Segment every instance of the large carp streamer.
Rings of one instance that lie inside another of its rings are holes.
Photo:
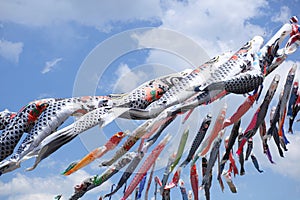
[[[163,199],[171,199],[171,190],[179,186],[183,199],[199,199],[199,190],[204,189],[206,200],[210,199],[210,190],[214,166],[218,171],[216,179],[224,191],[223,178],[228,185],[231,192],[236,193],[237,189],[231,178],[232,175],[245,175],[244,162],[250,158],[259,173],[263,172],[259,165],[259,161],[252,151],[253,145],[253,138],[258,130],[262,141],[263,152],[270,162],[274,163],[268,143],[270,139],[274,139],[278,153],[282,158],[287,150],[288,140],[285,134],[293,132],[293,125],[300,109],[300,93],[296,76],[297,68],[296,64],[289,67],[287,78],[273,73],[300,45],[300,31],[297,18],[292,16],[290,23],[284,24],[265,45],[262,36],[255,36],[236,51],[224,53],[215,57],[196,68],[156,78],[146,82],[135,89],[123,94],[112,94],[101,96],[87,96],[57,99],[53,98],[36,100],[29,103],[17,112],[12,112],[6,109],[0,113],[0,128],[2,132],[0,136],[0,175],[8,173],[20,167],[22,162],[31,158],[35,158],[34,165],[26,170],[33,170],[44,159],[85,131],[96,126],[104,127],[117,118],[124,118],[130,120],[143,120],[143,123],[130,133],[124,130],[117,132],[102,146],[95,149],[80,160],[66,165],[63,176],[69,176],[97,159],[101,160],[100,167],[107,166],[106,170],[102,174],[88,177],[76,186],[74,193],[69,199],[79,199],[90,190],[101,185],[115,174],[121,175],[119,181],[109,194],[101,194],[101,198],[111,198],[119,189],[125,185],[122,199],[126,199],[136,190],[136,198],[140,198],[146,184],[145,199],[148,199],[148,191],[151,186],[155,187],[155,200],[157,195],[161,195]],[[190,129],[185,129],[178,144],[177,151],[170,155],[162,177],[155,176],[155,163],[172,137],[172,134],[164,134],[165,128],[172,124],[177,116],[185,114],[184,123],[196,107],[213,103],[230,94],[242,94],[247,98],[239,105],[224,105],[214,117],[209,113],[203,113],[201,126],[190,144],[187,144]],[[248,125],[243,132],[241,122],[245,113],[250,110],[255,101],[260,101],[257,111],[253,111],[253,119],[246,121]],[[190,162],[190,182],[193,191],[188,193],[180,176]],[[70,116],[76,116],[77,120],[64,128],[60,128]],[[198,171],[196,165],[199,159],[202,163],[202,176],[198,176]],[[108,160],[103,160],[103,155],[110,151],[116,151]],[[237,110],[230,116],[226,115],[228,107],[233,107]],[[220,156],[220,148],[224,140],[225,155]],[[226,136],[225,127],[233,126],[230,135]],[[266,76],[274,76],[269,84],[264,82]],[[278,102],[276,107],[270,108],[271,100]],[[275,91],[282,91],[278,99],[274,97]],[[270,113],[270,122],[264,122],[268,112]],[[262,86],[268,89],[266,93],[262,94]],[[287,132],[284,124],[286,118],[288,123]],[[172,178],[168,180],[173,169],[175,173]],[[279,88],[279,82],[284,83],[283,88]],[[236,158],[241,166],[238,170]],[[189,154],[183,153],[186,148]],[[225,169],[228,160],[229,168]],[[59,194],[56,199],[62,198]],[[26,137],[21,137],[26,133]]]

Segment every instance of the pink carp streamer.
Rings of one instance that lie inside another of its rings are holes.
[[[148,200],[148,196],[149,190],[152,182],[155,166],[155,161],[154,164],[153,163],[149,178],[146,189],[145,194],[145,200]]]
[[[207,154],[210,149],[211,146],[213,142],[218,136],[220,131],[222,130],[224,121],[225,119],[227,107],[227,104],[224,104],[223,108],[220,111],[215,122],[214,127],[211,133],[203,143],[204,144],[202,144],[204,148],[200,150],[199,156],[203,156]]]
[[[252,107],[259,94],[259,92],[256,92],[255,94],[248,96],[246,100],[243,102],[232,116],[224,121],[223,128],[224,128],[233,124],[239,121],[244,114]]]
[[[136,187],[143,178],[147,172],[153,164],[160,154],[162,150],[163,150],[167,143],[170,139],[171,138],[170,135],[167,135],[153,150],[149,156],[148,156],[139,170],[136,174],[135,176],[126,190],[123,197],[120,199],[125,200],[129,197],[129,196],[135,189]]]

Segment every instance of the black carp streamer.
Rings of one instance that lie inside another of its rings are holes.
[[[102,174],[88,177],[76,186],[74,193],[69,199],[78,199],[95,187],[99,187],[114,175],[119,174],[120,179],[110,193],[102,194],[100,198],[114,198],[115,193],[125,185],[124,193],[122,199],[126,199],[136,190],[136,198],[141,197],[147,179],[148,178],[145,199],[147,199],[150,186],[155,186],[155,200],[157,195],[161,195],[163,199],[170,199],[171,190],[179,186],[183,200],[192,199],[199,199],[199,188],[204,190],[205,198],[209,200],[214,168],[219,169],[216,178],[222,190],[224,190],[223,178],[233,194],[238,191],[231,177],[245,174],[244,162],[251,158],[253,165],[259,173],[263,172],[259,165],[259,161],[253,152],[253,138],[259,129],[262,142],[263,152],[271,163],[274,163],[268,143],[273,136],[280,156],[284,157],[288,143],[284,126],[284,122],[287,117],[289,123],[288,132],[293,134],[293,125],[300,109],[300,93],[296,77],[297,65],[292,65],[286,78],[272,73],[288,56],[296,51],[300,44],[300,35],[297,17],[292,17],[291,22],[283,25],[265,45],[262,37],[256,36],[244,44],[241,48],[234,52],[225,53],[215,57],[198,67],[171,74],[148,81],[133,90],[123,94],[113,94],[101,96],[88,96],[59,99],[53,98],[37,100],[29,103],[17,112],[13,112],[6,110],[0,112],[0,129],[2,133],[0,137],[0,174],[8,173],[20,167],[22,162],[31,158],[35,158],[34,165],[26,170],[32,170],[37,167],[40,162],[79,135],[89,129],[98,125],[102,128],[117,118],[123,118],[133,120],[145,120],[142,124],[130,133],[124,129],[112,135],[105,145],[97,148],[78,161],[66,165],[66,170],[61,174],[68,176],[87,165],[107,152],[116,149],[114,155],[108,160],[102,160],[100,167],[107,166],[106,170]],[[171,153],[167,165],[161,178],[155,175],[155,164],[162,151],[166,151],[165,147],[172,136],[168,134],[162,137],[164,130],[175,120],[178,115],[186,114],[183,123],[187,122],[192,111],[197,107],[212,103],[230,94],[242,94],[247,97],[244,102],[239,105],[224,105],[214,117],[211,113],[202,113],[202,122],[190,145],[186,143],[190,134],[188,128],[182,133],[177,152]],[[259,96],[264,96],[258,108],[250,121],[245,121],[248,125],[243,132],[241,121],[246,113],[251,110],[252,105],[260,100]],[[189,163],[192,192],[187,192],[183,180],[179,178]],[[63,128],[59,128],[71,116],[76,116],[77,120],[70,125]],[[202,176],[198,176],[196,164],[199,158],[202,162]],[[270,85],[264,84],[265,77],[273,75],[273,79]],[[233,107],[237,110],[230,116],[226,116],[228,107]],[[279,99],[273,98],[276,90],[282,91]],[[232,130],[229,136],[225,137],[226,133],[225,128],[231,126]],[[277,102],[277,106],[270,110],[270,104],[272,100]],[[270,123],[264,122],[268,112],[270,113]],[[223,157],[220,153],[224,140],[225,152]],[[261,94],[263,85],[268,88],[266,94]],[[279,81],[284,81],[284,88],[279,88]],[[169,176],[175,168],[175,173],[169,182]],[[235,157],[239,159],[240,169],[239,171]],[[287,43],[282,45],[285,37],[289,37]],[[22,142],[20,141],[24,133],[28,133]],[[21,145],[15,150],[18,141]],[[188,155],[183,154],[186,147]],[[133,150],[139,141],[139,147]],[[60,199],[62,195],[58,195],[55,199]],[[151,153],[146,153],[151,146]],[[247,147],[245,155],[243,150]],[[151,180],[154,175],[155,181]],[[227,169],[227,160],[229,164]]]

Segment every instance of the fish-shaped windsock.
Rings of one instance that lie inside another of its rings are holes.
[[[207,171],[207,167],[208,165],[206,157],[202,157],[202,177],[204,178],[207,173],[209,174],[209,178],[207,184],[204,185],[204,189],[206,198],[206,200],[210,200],[210,189],[212,181],[212,169],[211,171]]]
[[[55,99],[44,99],[42,100],[34,101],[25,106],[18,112],[17,112],[15,116],[8,121],[7,117],[1,119],[4,119],[3,123],[4,125],[6,124],[5,128],[3,127],[4,128],[0,137],[0,147],[1,145],[0,154],[0,161],[4,160],[6,158],[13,153],[14,149],[18,143],[22,136],[24,132],[28,132],[29,133],[35,124],[40,115],[42,114],[49,105],[50,102],[54,100]]]
[[[210,125],[212,116],[209,113],[203,120],[201,125],[194,139],[190,149],[187,157],[179,166],[184,168],[192,159],[196,151],[200,145],[203,140]]]
[[[229,170],[231,173],[232,171],[235,177],[238,173],[238,170],[236,164],[235,165],[235,161],[232,154],[229,159],[230,159],[230,166]]]
[[[198,175],[196,165],[195,163],[192,167],[191,165],[190,172],[190,181],[191,183],[194,196],[194,200],[198,200],[199,199],[198,186],[199,188],[198,184],[199,186],[198,180],[199,182],[198,177]]]
[[[298,93],[299,83],[297,79],[296,81],[294,81],[292,90],[290,96],[288,104],[288,107],[287,116],[291,117],[292,115],[293,106],[296,102],[298,95]]]
[[[218,173],[217,180],[218,180],[222,193],[224,190],[224,185],[223,181],[221,177],[221,163],[220,152],[218,155],[218,159],[217,157],[218,161],[218,164],[217,162],[218,168]]]
[[[209,149],[212,143],[217,136],[220,130],[221,132],[223,125],[227,108],[227,106],[225,103],[224,106],[220,111],[217,117],[217,118],[214,123],[213,127],[214,127],[209,136],[204,140],[202,144],[198,149],[194,156],[193,161],[192,159],[191,165],[193,165],[199,158],[199,157],[204,155],[203,152],[205,149],[206,153]]]
[[[260,170],[257,158],[253,155],[255,154],[251,154],[251,158],[254,165],[258,172],[262,173],[263,171],[264,170]]]
[[[155,142],[161,134],[170,124],[175,118],[176,120],[176,115],[174,116],[168,117],[163,120],[162,119],[162,124],[159,125],[158,126],[156,121],[155,121],[151,124],[155,124],[153,125],[154,126],[150,125],[150,131],[145,134],[142,138],[143,139],[147,139],[147,142],[151,142],[151,141]]]
[[[298,48],[300,45],[300,33],[298,32],[296,33],[290,37],[285,47],[285,54],[289,55],[290,54],[294,53]]]
[[[163,177],[162,181],[162,185],[160,188],[160,192],[162,193],[165,191],[163,190],[168,190],[172,188],[177,185],[180,178],[180,175],[181,167],[179,167],[173,177],[171,182],[166,186],[167,181],[170,174],[174,169],[179,162],[179,161],[182,156],[187,140],[189,132],[189,131],[188,127],[183,133],[181,137],[177,151],[174,155],[175,155],[175,158],[173,160],[172,156],[169,161],[170,161],[170,165],[166,167],[166,170]]]
[[[145,200],[148,200],[148,195],[152,180],[154,172],[155,166],[155,162],[152,166],[151,172],[150,173],[149,178],[146,189],[145,194]]]
[[[240,174],[241,176],[245,174],[244,161],[245,161],[244,159],[244,155],[243,148],[244,150],[243,146],[240,150],[242,152],[237,156],[239,156],[240,170]],[[241,128],[239,129],[238,142],[238,146],[242,145],[241,144],[242,138],[243,138],[243,134]]]
[[[223,128],[224,128],[233,124],[239,121],[244,114],[251,108],[257,98],[258,98],[259,92],[257,92],[252,95],[249,95],[245,101],[243,102],[232,116],[224,121]]]
[[[140,199],[142,195],[142,193],[144,189],[147,177],[147,172],[146,174],[141,181],[139,185],[138,190],[137,199]]]
[[[69,175],[80,169],[85,166],[92,162],[96,159],[101,157],[102,156],[107,152],[115,148],[127,134],[128,133],[123,132],[119,132],[115,134],[106,142],[107,143],[103,146],[99,147],[95,149],[74,165],[74,163],[73,163],[61,174],[65,175]]]
[[[289,122],[289,128],[290,126],[289,130],[292,130],[293,123],[297,115],[300,110],[300,92],[298,92],[298,96],[296,101],[293,107],[292,113],[292,117],[291,115]],[[299,119],[296,121],[299,122]]]
[[[252,151],[253,147],[253,138],[249,138],[247,142],[247,147],[246,151],[245,160],[247,161]]]
[[[280,137],[279,136],[280,140],[280,143],[284,150],[286,151],[288,150],[286,146],[289,142],[285,134],[284,127],[285,118],[286,114],[286,109],[284,109],[284,111],[280,118],[279,123],[278,130],[278,134]]]
[[[224,120],[225,118],[227,108],[227,104],[224,104],[223,108],[220,111],[216,119],[214,124],[213,129],[210,134],[203,142],[198,151],[199,156],[203,156],[207,154],[210,149],[211,146],[213,142],[218,136],[223,127]]]
[[[292,129],[295,118],[300,109],[297,102],[298,101],[300,105],[300,91],[298,91],[298,85],[299,85],[298,81],[295,81],[293,87],[289,101],[288,105],[288,109],[287,116],[289,116],[289,127],[288,132],[293,133],[293,129]]]
[[[226,182],[228,185],[232,193],[237,193],[237,191],[236,187],[233,182],[231,177],[231,173],[229,172],[224,172],[223,175],[226,181]]]
[[[222,140],[224,134],[224,130],[223,130],[221,131],[220,131],[216,139],[213,144],[210,154],[206,170],[206,172],[203,178],[202,183],[201,185],[204,186],[209,183],[210,176],[210,172],[212,169],[217,159],[219,152],[219,150]]]
[[[137,153],[131,152],[129,152],[121,158],[118,162],[111,166],[104,172],[100,175],[96,175],[86,179],[79,185],[76,185],[74,189],[75,189],[75,193],[68,199],[72,200],[76,200],[80,198],[87,192],[92,189],[101,185],[114,175],[121,169],[127,165],[132,159],[135,155]]]
[[[279,99],[276,107],[275,108],[274,110],[272,107],[272,110],[270,114],[270,126],[267,132],[267,137],[273,136],[273,138],[275,142],[278,149],[279,155],[282,157],[284,157],[283,152],[280,145],[280,140],[278,132],[277,124],[280,118],[280,106],[282,99],[282,92],[279,96]]]
[[[252,119],[244,133],[241,143],[237,151],[238,156],[241,152],[242,147],[243,147],[247,140],[254,136],[260,126],[264,120],[265,116],[266,116],[269,105],[276,91],[280,77],[279,75],[275,75],[268,90],[262,103],[255,113]]]
[[[283,126],[286,114],[288,100],[291,92],[295,75],[295,73],[297,69],[297,65],[295,64],[294,64],[289,71],[286,80],[282,96],[282,101],[280,107],[280,115],[278,131],[280,132],[278,132],[282,145],[283,143],[283,148],[286,149],[285,146],[286,143],[287,145],[287,141],[283,138],[285,138],[285,135],[283,130]]]
[[[268,145],[267,140],[268,140],[266,130],[266,125],[265,120],[259,128],[259,130],[262,142],[263,150],[263,151],[266,155],[269,161],[273,164],[275,163],[272,158],[271,152]],[[273,107],[272,110],[274,110]]]
[[[181,178],[179,181],[179,187],[181,192],[182,198],[182,200],[188,200],[187,192],[185,186],[184,187],[184,182]]]
[[[207,170],[207,166],[208,162],[207,164],[207,159],[204,155],[204,158],[203,156],[201,162],[202,162],[201,166],[202,172],[202,179],[205,175]]]
[[[173,153],[169,158],[163,174],[163,177],[161,181],[160,192],[162,195],[164,188],[165,190],[165,187],[167,183],[170,173],[170,168],[175,159],[176,155],[176,153]]]
[[[181,137],[179,145],[177,151],[176,156],[173,162],[170,167],[170,172],[174,171],[173,170],[179,162],[179,161],[182,156],[184,149],[184,148],[186,144],[189,133],[189,129],[187,127],[183,133]]]
[[[281,52],[285,52],[285,48],[283,49],[279,49],[279,47],[286,37],[290,35],[288,34],[291,33],[292,29],[292,25],[287,23],[282,26],[266,44],[260,49],[261,57],[260,62],[261,68],[265,75],[268,75],[275,69],[286,59],[287,55],[284,53],[279,53]]]
[[[230,136],[229,136],[227,145],[225,146],[226,150],[226,151],[222,158],[220,165],[220,169],[219,178],[222,173],[226,162],[230,159],[230,154],[232,157],[232,149],[235,142],[239,134],[239,130],[241,122],[239,119],[239,121],[235,123],[232,129]]]
[[[151,124],[152,120],[147,120],[133,131],[127,139],[122,145],[116,152],[112,158],[110,160],[102,162],[101,165],[104,166],[109,166],[111,165],[119,158],[132,148],[136,143],[147,131],[147,127]]]
[[[134,190],[138,184],[142,179],[153,164],[160,154],[162,150],[163,150],[170,138],[170,135],[167,135],[153,150],[149,156],[148,156],[139,170],[136,174],[135,176],[128,187],[127,188],[122,199],[124,200],[128,198],[128,197]]]

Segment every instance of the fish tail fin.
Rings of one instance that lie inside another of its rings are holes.
[[[79,163],[77,162],[72,162],[61,174],[66,176],[71,174],[71,170]]]
[[[236,150],[237,155],[240,155],[242,153],[243,147],[245,144],[247,140],[246,138],[243,138],[239,146],[237,152]]]
[[[77,136],[77,133],[74,133],[73,128],[74,128],[74,124],[72,124],[68,126],[45,138],[40,144],[34,151],[32,154],[33,155],[37,157],[33,166],[29,168],[26,169],[29,170],[29,171],[35,169],[39,163],[57,150],[62,146],[70,141]]]
[[[109,193],[107,194],[105,194],[104,198],[109,197],[116,193],[116,192],[122,187],[118,185],[116,188]]]
[[[129,108],[117,107],[112,107],[110,111],[102,116],[101,117],[101,123],[99,123],[101,127],[104,127],[105,126],[120,116],[126,115],[130,110]]]

